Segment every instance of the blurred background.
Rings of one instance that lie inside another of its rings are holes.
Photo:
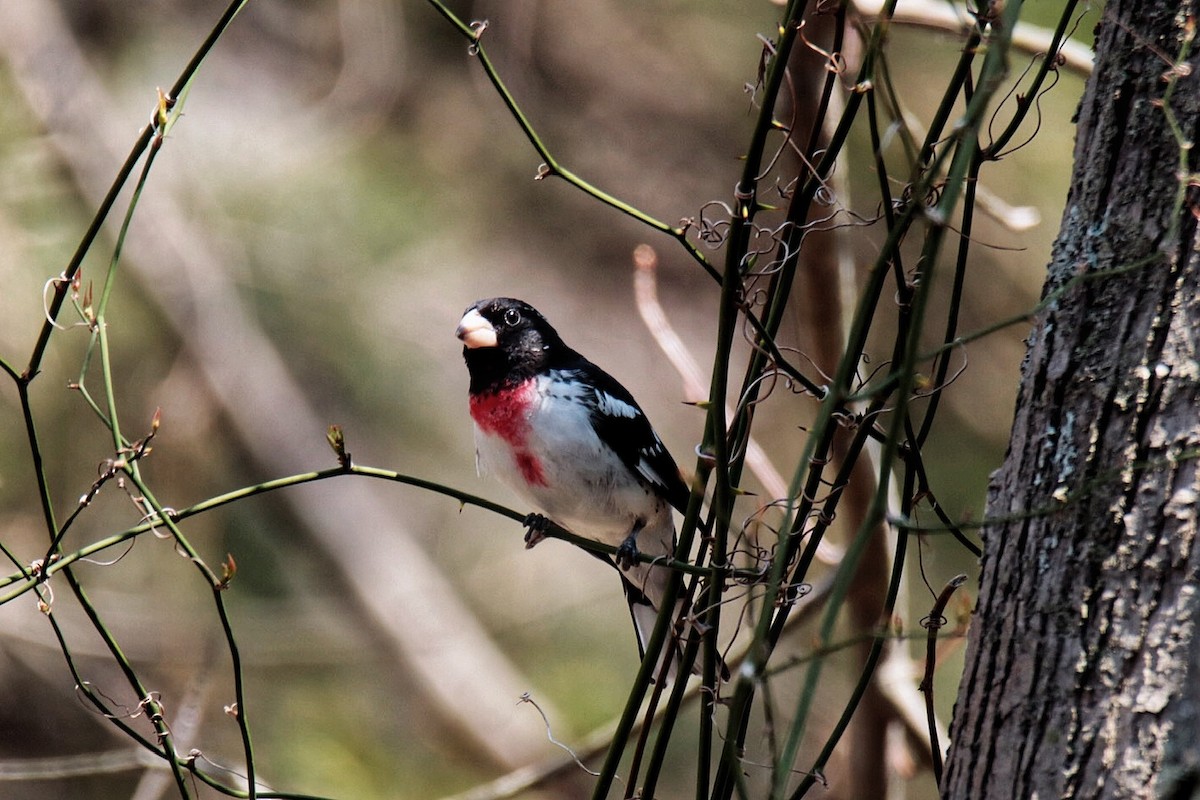
[[[538,306],[571,344],[618,376],[639,399],[681,464],[689,467],[704,417],[640,321],[632,299],[632,249],[646,241],[659,251],[658,290],[666,312],[702,366],[711,359],[717,285],[670,240],[555,179],[535,181],[539,161],[456,31],[428,5],[394,0],[253,0],[205,62],[155,166],[133,222],[108,314],[117,405],[127,436],[144,436],[157,408],[164,421],[142,470],[161,502],[177,509],[246,485],[336,465],[323,436],[329,423],[341,424],[356,462],[419,476],[512,504],[512,495],[475,475],[464,369],[453,330],[464,307],[481,296],[516,295]],[[520,766],[562,756],[553,738],[575,744],[619,715],[638,656],[616,576],[585,554],[553,540],[525,552],[517,523],[392,482],[342,478],[254,498],[188,520],[183,530],[211,566],[233,555],[238,571],[227,595],[248,682],[246,706],[260,779],[278,789],[344,798],[431,798],[459,792]],[[465,19],[490,21],[483,41],[510,89],[561,164],[670,226],[730,199],[756,111],[751,94],[765,37],[773,36],[780,8],[768,2],[506,1],[450,4]],[[201,0],[5,0],[0,22],[0,357],[21,369],[43,323],[46,283],[62,271],[140,128],[224,8]],[[167,539],[145,536],[76,569],[127,656],[166,705],[179,748],[236,771],[242,767],[228,655],[207,585]],[[45,618],[29,593],[0,607],[0,797],[151,799],[175,794],[169,778],[81,699]],[[1034,305],[1065,197],[1081,77],[1067,70],[1040,104],[1040,135],[983,175],[997,213],[979,218],[961,329],[971,332]],[[969,346],[925,454],[933,485],[952,517],[978,518],[989,474],[1003,457],[1027,327],[1019,323]],[[66,517],[112,453],[109,434],[69,383],[103,394],[95,366],[81,375],[88,335],[68,308],[32,391],[50,491]],[[0,392],[0,538],[26,564],[44,553],[46,538],[17,393],[9,381]],[[888,50],[892,80],[915,122],[929,117],[962,40],[930,27],[895,25]],[[82,675],[133,716],[137,704],[64,585],[53,606]],[[128,492],[109,483],[66,538],[68,552],[140,521]],[[812,398],[783,397],[758,430],[782,469],[794,460]],[[975,564],[946,538],[929,535],[913,553],[935,587]],[[874,216],[873,180],[866,128],[851,137],[847,206]],[[84,265],[84,281],[102,282],[126,200],[121,201]],[[659,797],[690,797],[690,749],[682,736]],[[576,770],[520,797],[587,797],[588,777]],[[952,656],[939,668],[938,709],[948,723],[960,661]],[[850,231],[854,263],[868,267],[878,246],[870,226]],[[838,710],[853,674],[828,668],[828,712]],[[913,767],[908,797],[936,797],[930,773]],[[907,628],[929,611],[930,591],[913,589]],[[1059,4],[1030,4],[1028,22],[1053,26]],[[803,319],[794,320],[796,345],[805,347]],[[1014,76],[1031,61],[1018,53]]]

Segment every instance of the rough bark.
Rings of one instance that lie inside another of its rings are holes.
[[[953,744],[942,789],[945,798],[1200,797],[1200,676],[1195,672],[1200,554],[1196,548],[1200,442],[1200,261],[1197,254],[1197,154],[1182,147],[1170,129],[1163,97],[1187,141],[1200,135],[1200,63],[1193,57],[1178,65],[1200,3],[1175,0],[1113,0],[1102,9],[1095,67],[1079,109],[1074,175],[1044,294],[1051,301],[1036,320],[1029,342],[1009,451],[991,486],[979,600],[951,734]]]

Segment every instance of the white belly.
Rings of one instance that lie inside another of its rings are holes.
[[[539,381],[538,390],[526,413],[529,424],[522,451],[515,448],[507,441],[476,426],[477,465],[481,474],[493,474],[537,510],[574,533],[618,546],[631,532],[638,521],[651,530],[673,530],[670,506],[659,498],[612,451],[602,445],[589,420],[586,408],[566,397],[548,393],[544,381]],[[647,553],[659,549],[645,541]]]

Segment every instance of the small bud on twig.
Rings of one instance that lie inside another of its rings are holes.
[[[216,585],[217,590],[224,590],[228,588],[232,580],[236,576],[237,570],[237,565],[233,555],[228,552],[225,559],[221,565],[221,579]]]
[[[336,424],[331,424],[327,431],[326,437],[327,441],[336,454],[340,466],[348,469],[351,465],[351,455],[346,451],[344,434],[340,425]]]

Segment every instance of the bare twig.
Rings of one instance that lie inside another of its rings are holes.
[[[928,632],[924,674],[918,689],[924,694],[928,725],[930,745],[933,760],[932,767],[937,785],[941,783],[943,760],[943,755],[940,743],[942,735],[939,730],[934,704],[933,680],[935,667],[937,663],[938,633],[945,623],[944,611],[955,591],[965,583],[967,575],[959,575],[948,582],[936,599],[929,615],[923,622]]]
[[[506,800],[517,796],[576,765],[576,761],[594,757],[605,751],[610,744],[618,723],[614,719],[587,735],[570,751],[570,755],[563,754],[517,770],[461,793],[446,797],[441,800]],[[813,588],[798,605],[788,623],[792,626],[803,624],[819,611],[832,585],[831,579],[824,579]],[[745,643],[736,645],[725,659],[733,670],[746,655]],[[694,678],[687,685],[686,698],[693,701],[702,691],[701,681]],[[656,722],[666,710],[666,706],[660,706],[653,717]],[[642,719],[639,715],[639,721],[634,727],[634,732],[641,731]]]
[[[688,402],[699,402],[707,397],[707,385],[698,363],[671,323],[659,300],[657,291],[658,259],[656,251],[649,244],[641,244],[635,250],[633,256],[635,268],[633,278],[635,303],[645,326],[682,379],[684,396]],[[745,461],[747,466],[762,485],[769,498],[786,498],[788,493],[787,483],[753,435],[747,442]],[[823,542],[817,554],[824,563],[835,564],[840,560],[841,550],[835,544]],[[727,415],[733,415],[733,407],[727,405]]]
[[[493,763],[511,768],[532,758],[545,747],[536,725],[513,725],[513,708],[501,698],[517,696],[528,685],[469,610],[387,501],[360,481],[334,492],[294,493],[287,498],[327,554],[329,564],[337,567],[398,659],[407,665],[447,724]],[[164,319],[177,326],[182,341],[258,464],[274,472],[292,472],[297,464],[321,463],[327,457],[316,435],[326,427],[267,336],[256,325],[214,245],[179,201],[179,185],[167,185],[140,211],[142,222],[130,232],[129,267],[164,310]],[[111,100],[88,65],[56,5],[33,0],[0,3],[0,53],[12,67],[13,78],[89,202],[98,202],[111,181],[112,152],[125,140],[124,124],[111,122]],[[404,608],[437,608],[437,613],[397,614]],[[396,565],[403,565],[405,580],[395,580]],[[297,436],[296,431],[312,431],[314,436]]]
[[[580,770],[594,777],[599,775],[585,766],[573,749],[554,737],[551,724],[545,713],[532,697],[530,693],[526,692],[520,698],[519,703],[527,703],[533,706],[541,717],[545,726],[547,740],[566,753]]]

